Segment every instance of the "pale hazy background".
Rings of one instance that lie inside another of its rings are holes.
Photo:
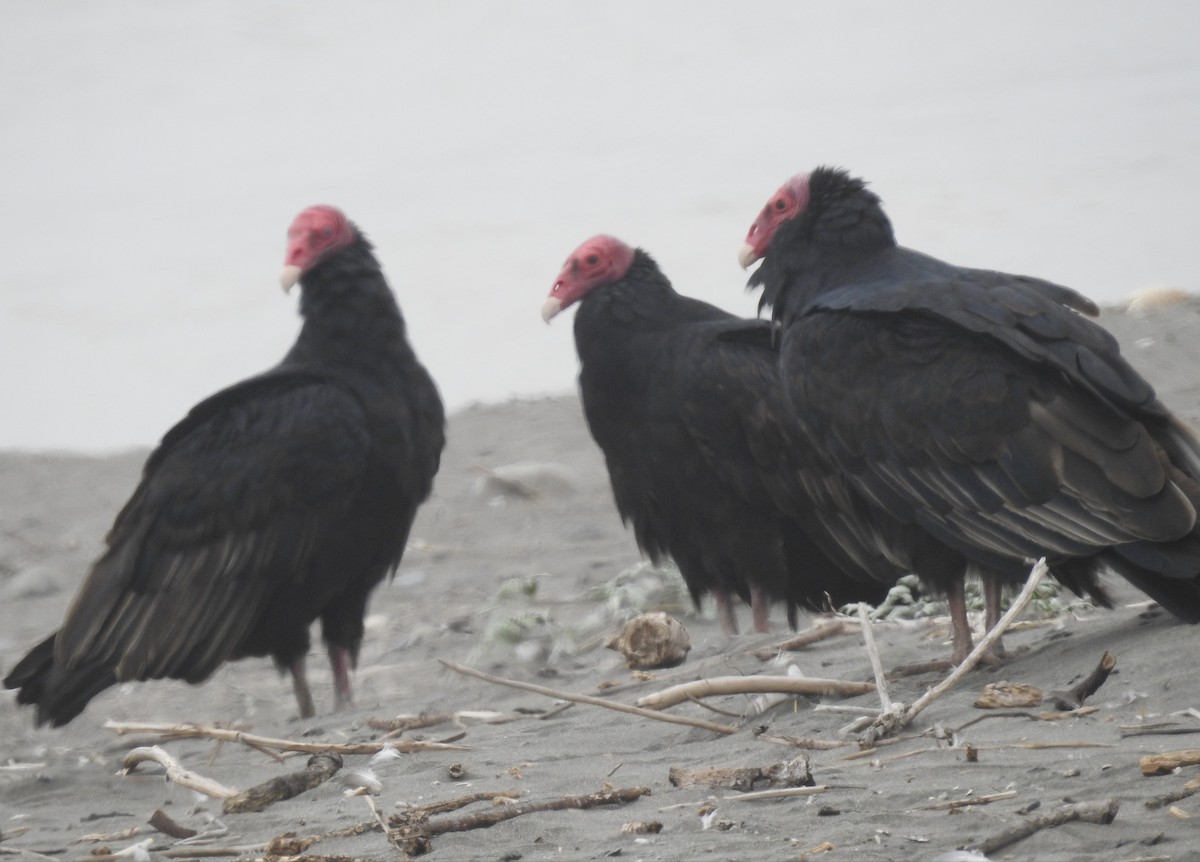
[[[0,447],[99,451],[152,443],[200,397],[278,361],[298,329],[294,303],[276,286],[287,224],[298,210],[317,201],[338,204],[373,238],[410,325],[411,336],[450,406],[573,389],[576,369],[569,314],[546,328],[537,312],[562,260],[583,238],[604,231],[651,250],[679,289],[749,316],[755,307],[734,256],[756,211],[787,176],[822,163],[838,163],[869,179],[884,199],[902,243],[959,263],[1040,275],[1112,302],[1147,284],[1198,288],[1200,235],[1200,2],[1054,2],[620,2],[299,2],[115,0],[4,0],[0,28]]]

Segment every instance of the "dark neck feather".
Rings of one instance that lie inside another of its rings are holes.
[[[780,320],[802,313],[812,299],[844,282],[847,274],[875,255],[896,245],[891,223],[884,212],[879,198],[859,179],[851,177],[843,170],[819,168],[812,173],[809,180],[810,199],[804,210],[794,218],[780,226],[762,263],[749,280],[748,287],[764,287],[758,308],[771,307],[773,319]]]
[[[659,328],[671,321],[665,309],[678,295],[650,255],[638,248],[629,269],[624,276],[609,284],[595,287],[580,301],[574,323],[576,342],[582,357],[593,341],[607,342],[623,333]]]
[[[350,246],[335,253],[306,272],[301,281],[300,313],[304,321],[301,332],[284,362],[293,363],[319,357],[321,361],[352,365],[378,363],[382,354],[398,352],[406,356],[412,354],[406,340],[405,324],[396,301],[366,238],[356,232],[356,239]]]

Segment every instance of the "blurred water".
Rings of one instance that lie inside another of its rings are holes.
[[[406,2],[366,0],[351,3],[115,0],[87,3],[6,0],[0,32],[0,238],[0,447],[100,450],[152,443],[201,396],[278,361],[297,330],[294,303],[275,286],[286,226],[297,210],[316,201],[338,204],[373,238],[410,324],[412,337],[450,406],[573,389],[576,369],[568,316],[545,328],[537,312],[563,258],[588,235],[606,231],[651,250],[678,288],[749,316],[755,309],[734,256],[754,213],[785,177],[820,163],[838,163],[869,179],[884,198],[902,243],[957,262],[1041,275],[1111,302],[1148,283],[1197,288],[1193,202],[1200,187],[1200,4],[1189,2],[829,3],[765,2]]]

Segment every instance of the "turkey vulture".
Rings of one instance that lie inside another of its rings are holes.
[[[315,714],[304,668],[311,622],[319,618],[333,671],[338,707],[351,701],[349,670],[357,661],[369,593],[400,561],[417,507],[428,497],[444,443],[444,415],[437,389],[406,340],[405,323],[367,239],[335,207],[315,206],[301,212],[289,228],[283,282],[285,291],[300,280],[302,328],[294,345],[276,367],[222,390],[199,403],[166,434],[145,464],[140,482],[106,537],[107,549],[92,567],[66,613],[61,629],[33,648],[3,680],[6,687],[19,689],[18,702],[36,705],[38,724],[64,725],[81,712],[92,697],[117,682],[169,677],[200,684],[228,659],[269,655],[291,673],[301,716]]]
[[[781,374],[805,447],[807,485],[823,521],[862,570],[884,580],[912,570],[949,593],[955,626],[954,660],[961,660],[971,645],[962,602],[962,579],[969,566],[982,574],[990,624],[998,617],[999,584],[1023,580],[1031,560],[1044,556],[1058,580],[1107,604],[1097,576],[1105,568],[1116,571],[1184,621],[1200,622],[1200,483],[1200,439],[1158,400],[1153,389],[1123,358],[1112,335],[1086,317],[1098,314],[1094,304],[1068,288],[1036,279],[952,265],[898,245],[878,197],[845,171],[823,167],[787,181],[752,224],[740,257],[743,267],[762,261],[749,280],[782,328]]]
[[[655,563],[667,555],[676,562],[695,602],[707,591],[714,595],[725,632],[738,630],[730,596],[735,593],[751,604],[755,630],[767,631],[768,600],[784,600],[793,626],[797,604],[816,608],[862,598],[879,599],[886,591],[877,583],[847,579],[812,542],[787,510],[794,506],[787,468],[780,460],[793,448],[777,416],[784,410],[770,323],[738,318],[714,306],[677,293],[649,254],[606,235],[587,240],[570,255],[541,310],[545,321],[578,302],[573,331],[581,367],[579,379],[583,407],[590,432],[604,454],[618,511],[625,523],[632,523],[638,547]]]

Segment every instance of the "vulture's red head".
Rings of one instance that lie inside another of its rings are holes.
[[[605,235],[598,235],[584,242],[569,256],[542,307],[542,317],[548,323],[556,314],[578,301],[595,287],[611,283],[624,276],[633,262],[634,250],[616,238]]]
[[[354,228],[341,211],[335,207],[324,205],[315,205],[305,209],[294,219],[287,233],[287,247],[281,281],[283,287],[286,292],[311,268],[334,252],[353,243],[355,236]]]
[[[773,195],[751,226],[739,254],[739,261],[744,269],[764,257],[779,227],[785,222],[795,217],[805,209],[810,199],[810,174],[804,173],[791,178]]]

